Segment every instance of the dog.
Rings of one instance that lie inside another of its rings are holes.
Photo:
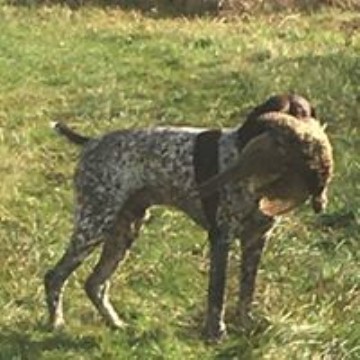
[[[67,250],[55,266],[45,274],[44,282],[50,324],[53,329],[64,325],[62,302],[63,289],[66,281],[73,272],[95,248],[102,245],[102,252],[99,260],[85,283],[86,294],[108,325],[115,328],[121,328],[125,325],[117,314],[108,297],[109,279],[125,256],[139,232],[147,208],[155,204],[169,205],[182,210],[207,232],[210,245],[210,264],[205,335],[210,340],[219,340],[226,332],[224,320],[224,296],[229,247],[233,238],[240,238],[242,254],[238,309],[240,321],[244,326],[249,322],[256,275],[264,244],[275,224],[276,217],[262,212],[256,196],[240,183],[228,180],[205,195],[189,196],[189,194],[232,166],[248,143],[265,131],[255,121],[260,115],[270,112],[278,112],[290,115],[300,121],[315,116],[314,109],[306,99],[297,94],[274,95],[252,111],[243,125],[232,129],[212,129],[163,127],[114,131],[97,138],[91,138],[78,134],[62,123],[56,123],[56,130],[70,141],[82,147],[82,154],[75,173],[75,211],[74,228]]]

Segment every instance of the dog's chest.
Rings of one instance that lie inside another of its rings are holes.
[[[217,223],[221,226],[225,226],[233,237],[238,237],[242,231],[245,221],[253,212],[257,213],[257,205],[256,200],[244,186],[240,179],[236,181],[230,181],[221,188],[217,214]],[[239,152],[237,144],[237,135],[236,131],[228,131],[223,134],[219,141],[219,168],[221,172],[232,166],[238,160]]]

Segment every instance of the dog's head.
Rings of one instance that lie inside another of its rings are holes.
[[[302,121],[305,121],[310,118],[316,118],[316,112],[314,108],[307,99],[297,94],[279,94],[270,97],[264,102],[252,109],[248,115],[245,122],[240,126],[237,132],[238,134],[238,147],[240,151],[251,140],[265,131],[264,123],[257,121],[261,116],[268,113],[279,113],[293,116],[293,117]]]
[[[247,120],[255,119],[264,114],[270,112],[279,112],[287,114],[296,117],[296,118],[305,120],[307,118],[316,118],[316,112],[314,107],[310,103],[307,99],[297,94],[279,94],[270,97],[263,103],[255,107],[250,113],[247,118]]]

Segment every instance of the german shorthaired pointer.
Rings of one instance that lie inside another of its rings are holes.
[[[241,238],[242,258],[239,295],[239,317],[243,324],[247,324],[255,283],[255,278],[264,243],[274,225],[275,217],[260,211],[257,197],[239,182],[230,181],[202,196],[197,189],[211,178],[231,167],[249,142],[263,131],[256,123],[256,118],[265,113],[276,112],[288,114],[299,120],[315,116],[314,111],[306,99],[296,95],[282,95],[272,97],[252,111],[242,127],[223,130],[191,128],[159,127],[147,129],[114,131],[98,138],[90,138],[77,134],[61,123],[56,124],[55,129],[72,142],[83,146],[81,157],[75,173],[76,207],[73,233],[66,252],[53,269],[49,270],[45,276],[46,298],[52,329],[63,325],[62,293],[65,282],[70,275],[98,245],[102,245],[102,252],[99,261],[85,283],[86,293],[101,315],[110,326],[118,328],[124,326],[108,298],[109,280],[138,234],[146,209],[154,204],[172,205],[182,210],[207,231],[210,244],[210,267],[205,335],[211,340],[219,339],[225,332],[223,303],[224,299],[226,270],[231,239]],[[198,196],[188,196],[195,191]]]

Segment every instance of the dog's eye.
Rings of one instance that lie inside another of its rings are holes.
[[[290,114],[298,118],[301,118],[309,116],[310,111],[306,111],[308,110],[299,104],[294,104],[291,109],[290,112]]]

